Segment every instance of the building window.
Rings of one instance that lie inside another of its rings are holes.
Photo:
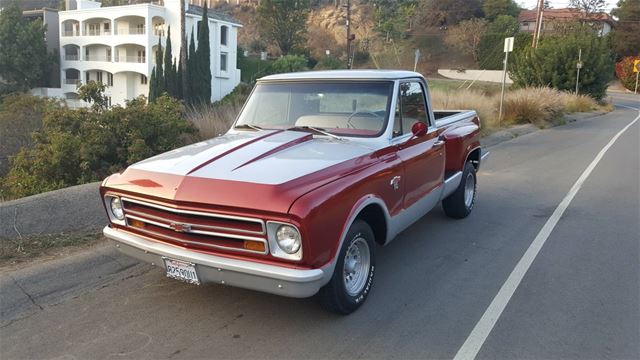
[[[104,33],[108,35],[110,34],[110,23],[104,23]]]
[[[97,74],[97,80],[99,83],[103,83],[103,73],[100,71],[98,71]]]
[[[228,33],[228,27],[226,26],[222,26],[220,30],[220,41],[221,45],[227,45]]]
[[[146,85],[148,81],[147,76],[141,74],[140,77],[140,81],[142,85]]]
[[[113,86],[113,74],[111,73],[107,73],[107,86]]]
[[[90,74],[91,73],[87,72],[85,74],[85,82],[88,84],[90,81]]]
[[[227,57],[228,57],[227,53],[221,53],[220,58],[220,70],[226,72],[227,70]]]

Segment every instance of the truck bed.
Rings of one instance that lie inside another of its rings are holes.
[[[453,123],[457,122],[461,120],[469,120],[478,115],[474,110],[433,110],[434,115],[437,127],[445,127]]]

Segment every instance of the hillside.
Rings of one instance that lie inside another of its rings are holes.
[[[461,56],[445,44],[443,30],[426,27],[419,23],[414,23],[413,28],[407,30],[405,39],[388,41],[375,30],[374,9],[370,4],[362,4],[358,1],[352,1],[352,31],[356,36],[355,49],[371,54],[369,59],[356,63],[356,67],[371,68],[392,68],[413,69],[415,49],[420,49],[422,56],[417,69],[425,74],[436,74],[439,67],[454,68],[473,68],[473,61],[467,56]],[[325,51],[330,50],[332,54],[342,58],[346,57],[346,10],[341,7],[336,8],[332,4],[313,8],[309,15],[307,47],[314,58],[319,59],[325,56]],[[259,30],[256,18],[256,4],[234,5],[223,3],[217,9],[229,13],[242,23],[243,27],[239,32],[239,45],[250,50],[259,38]],[[265,44],[270,56],[276,57],[280,55],[277,47]]]

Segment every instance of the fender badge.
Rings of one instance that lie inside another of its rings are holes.
[[[181,232],[182,233],[191,231],[191,225],[182,223],[171,223],[170,226],[170,228],[177,232]]]
[[[396,176],[391,179],[390,184],[393,188],[394,190],[398,190],[399,189],[401,177],[400,176]]]

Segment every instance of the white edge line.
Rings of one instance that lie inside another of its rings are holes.
[[[636,123],[640,118],[640,109],[622,105],[617,105],[626,108],[637,110],[639,114],[635,119],[616,134],[602,149],[584,171],[544,225],[515,267],[465,341],[456,354],[453,360],[474,359],[480,350],[528,270],[558,222],[569,205],[588,177],[608,150],[625,131]]]

